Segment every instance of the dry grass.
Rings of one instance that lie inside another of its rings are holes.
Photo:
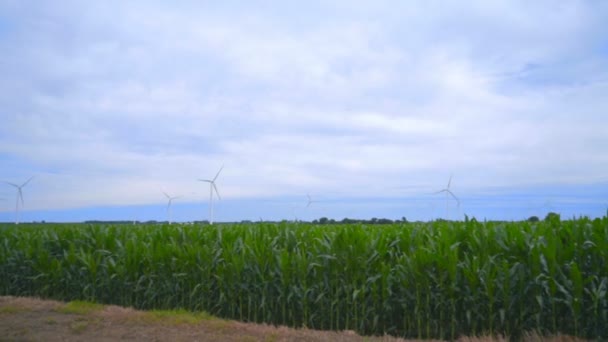
[[[33,340],[56,341],[72,340],[101,341],[113,341],[121,339],[132,341],[212,341],[265,341],[272,342],[295,341],[359,341],[378,342],[417,341],[388,336],[374,337],[359,336],[353,331],[334,332],[271,326],[263,324],[252,324],[220,319],[204,313],[191,313],[183,310],[153,311],[146,312],[112,305],[102,305],[83,302],[64,303],[33,298],[11,297],[0,297],[0,340]],[[586,340],[569,336],[560,335],[552,337],[543,337],[533,332],[523,336],[523,341],[534,342],[581,342]],[[508,338],[498,337],[463,337],[457,340],[463,342],[505,342]],[[426,342],[433,342],[439,340],[422,340]]]

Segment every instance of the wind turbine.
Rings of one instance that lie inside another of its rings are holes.
[[[209,206],[210,224],[213,224],[213,192],[215,191],[216,194],[219,200],[221,200],[221,197],[217,189],[216,183],[215,182],[217,178],[222,170],[224,166],[223,164],[215,176],[212,180],[204,179],[197,179],[200,181],[204,182],[208,182],[210,185],[210,193],[209,202],[210,202]]]
[[[307,203],[306,208],[311,207],[309,206],[313,203],[317,203],[319,201],[316,201],[312,200],[312,199],[309,193],[307,193],[308,202]]]
[[[446,219],[449,219],[449,197],[452,196],[457,202],[458,207],[460,203],[460,202],[458,198],[454,195],[450,189],[452,177],[454,175],[450,175],[449,181],[448,182],[447,187],[439,191],[435,192],[435,194],[438,194],[444,192],[446,193]]]
[[[35,176],[31,176],[27,181],[20,185],[14,183],[8,182],[5,181],[5,183],[10,185],[16,188],[17,189],[16,206],[16,224],[19,224],[19,218],[20,207],[19,203],[21,203],[21,209],[22,209],[24,205],[24,201],[23,197],[22,188],[26,186],[34,177]]]
[[[171,196],[166,193],[166,192],[161,190],[168,200],[167,208],[168,222],[170,225],[172,222],[172,216],[171,205],[173,200],[176,199],[180,198],[182,196]]]

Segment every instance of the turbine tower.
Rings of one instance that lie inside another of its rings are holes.
[[[454,175],[450,175],[449,181],[448,182],[447,187],[439,191],[435,192],[435,194],[437,194],[445,192],[446,194],[446,220],[450,219],[449,218],[449,197],[452,196],[457,202],[458,207],[460,203],[460,202],[458,198],[454,195],[450,189],[452,177]]]
[[[20,185],[14,183],[8,182],[5,181],[5,183],[10,185],[16,188],[17,189],[16,206],[16,219],[15,224],[19,224],[20,214],[20,209],[23,209],[24,205],[24,202],[22,188],[26,186],[34,177],[32,175],[27,181]],[[19,205],[21,202],[21,206]]]
[[[172,222],[172,213],[171,209],[172,201],[181,197],[182,196],[171,196],[164,191],[161,190],[168,200],[167,209],[168,223],[171,224]]]
[[[216,194],[218,198],[218,200],[222,200],[218,190],[215,182],[218,177],[224,166],[223,164],[215,176],[212,180],[204,179],[197,179],[200,181],[204,182],[208,182],[210,185],[209,207],[210,224],[213,224],[213,192],[215,191]]]

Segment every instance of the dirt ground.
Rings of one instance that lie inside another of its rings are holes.
[[[144,312],[122,307],[68,303],[30,298],[0,296],[0,341],[152,341],[169,341],[173,342],[184,341],[294,341],[406,341],[391,337],[363,337],[349,331],[341,332],[330,332],[305,329],[295,329],[256,324],[250,324],[220,319],[209,316],[196,316],[186,313],[166,313]],[[501,339],[478,338],[465,338],[460,341],[478,342],[487,341],[505,341]],[[568,337],[557,337],[549,340],[556,342],[577,341]],[[542,341],[539,337],[529,336],[529,341]]]

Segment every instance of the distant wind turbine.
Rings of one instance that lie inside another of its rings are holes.
[[[307,193],[308,202],[307,203],[306,208],[311,207],[309,206],[313,203],[317,203],[319,201],[313,201],[309,193]]]
[[[23,209],[24,205],[23,193],[22,190],[34,177],[32,175],[27,181],[20,185],[14,183],[8,182],[5,181],[5,183],[10,185],[16,188],[17,189],[16,206],[16,224],[19,224],[20,214],[20,209]],[[21,202],[21,207],[20,205]]]
[[[182,196],[171,196],[164,191],[161,190],[168,200],[167,209],[168,223],[171,224],[172,222],[172,216],[171,205],[173,200],[176,199],[180,198]]]
[[[459,200],[453,193],[450,189],[452,177],[454,175],[450,175],[449,181],[448,182],[447,187],[439,191],[435,192],[435,194],[437,194],[445,192],[446,194],[446,219],[449,219],[449,197],[451,196],[457,201],[457,205],[460,206],[460,202]]]
[[[210,185],[209,209],[210,223],[211,224],[213,224],[213,192],[215,191],[216,194],[219,200],[221,200],[221,197],[217,189],[216,183],[215,182],[218,177],[224,166],[223,164],[215,176],[212,180],[204,179],[197,179],[200,181],[204,182],[208,182]]]

